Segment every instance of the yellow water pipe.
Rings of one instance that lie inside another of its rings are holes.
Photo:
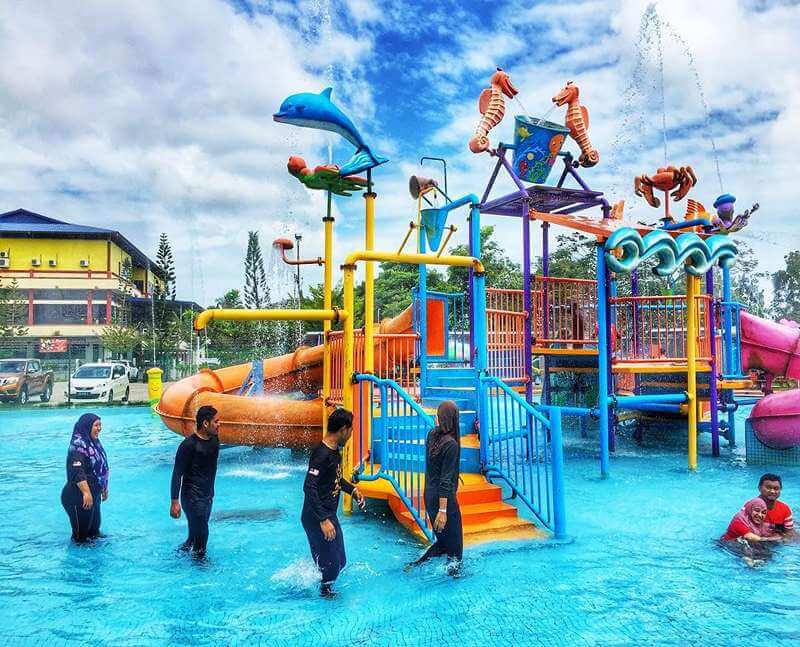
[[[334,309],[310,309],[306,310],[298,309],[208,309],[197,315],[194,325],[196,331],[203,330],[212,321],[325,321],[336,322],[349,320],[349,311]]]
[[[687,420],[688,432],[688,468],[693,471],[697,469],[697,419],[698,415],[697,398],[697,368],[696,364],[698,333],[698,317],[696,299],[699,292],[699,278],[686,273],[686,280],[687,323],[686,338],[687,372],[687,390],[688,396],[687,400],[688,412]]]

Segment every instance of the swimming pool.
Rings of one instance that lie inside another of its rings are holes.
[[[238,643],[354,645],[481,644],[723,644],[748,635],[761,643],[800,639],[800,546],[784,546],[764,567],[752,569],[713,544],[741,503],[753,494],[761,468],[744,466],[743,446],[731,456],[712,461],[704,444],[698,473],[686,473],[683,443],[641,450],[621,441],[609,480],[599,480],[597,462],[576,443],[566,454],[569,544],[494,544],[468,549],[462,577],[454,580],[436,563],[406,575],[401,566],[419,554],[419,546],[380,508],[342,518],[350,563],[337,584],[339,595],[333,602],[317,598],[315,575],[299,520],[306,457],[283,450],[224,449],[220,461],[208,563],[198,564],[174,551],[185,536],[185,522],[169,519],[169,478],[177,440],[146,407],[99,409],[104,425],[103,440],[111,460],[110,498],[103,508],[105,538],[92,547],[71,545],[68,522],[58,500],[64,477],[64,458],[72,423],[84,410],[2,411],[3,450],[0,456],[0,499],[5,507],[0,532],[0,627],[9,644],[113,643],[117,645]],[[785,501],[800,509],[800,469],[782,469]]]

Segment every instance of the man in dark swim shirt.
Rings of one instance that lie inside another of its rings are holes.
[[[170,515],[177,520],[181,516],[181,506],[185,512],[188,524],[188,539],[181,545],[181,550],[191,550],[197,558],[205,555],[209,532],[208,523],[214,498],[214,487],[219,451],[219,419],[216,409],[210,406],[203,406],[198,409],[196,416],[196,431],[182,441],[176,453],[175,462],[171,482],[171,500]]]
[[[337,516],[337,512],[341,490],[355,498],[359,506],[363,509],[365,500],[359,490],[342,477],[340,448],[344,446],[352,433],[353,415],[348,411],[339,408],[329,416],[327,431],[322,442],[312,450],[303,489],[305,495],[301,518],[302,524],[307,535],[312,557],[322,573],[321,592],[323,596],[330,596],[332,585],[346,563],[343,535]]]

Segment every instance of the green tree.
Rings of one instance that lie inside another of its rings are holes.
[[[165,296],[175,300],[176,296],[176,273],[173,255],[169,241],[166,233],[161,233],[159,243],[156,260],[157,264],[164,273],[164,287],[163,291]]]
[[[245,305],[249,308],[256,309],[267,308],[270,304],[270,295],[267,283],[259,237],[257,231],[249,231],[248,236],[248,243],[245,261],[245,276],[244,299]]]
[[[380,263],[379,272],[375,282],[375,295],[376,319],[382,319],[398,315],[411,304],[413,292],[417,287],[419,282],[419,267],[415,265],[405,265],[393,263]],[[429,291],[450,291],[450,287],[441,271],[428,267],[426,286]]]
[[[785,268],[772,273],[772,281],[774,293],[771,310],[773,317],[777,319],[784,318],[795,321],[800,321],[800,251],[792,251],[784,257],[785,261]]]
[[[8,338],[24,336],[28,333],[27,322],[27,300],[23,297],[16,279],[12,279],[10,283],[4,285],[0,280],[0,338]]]
[[[592,279],[596,278],[596,246],[593,240],[577,231],[570,234],[557,234],[555,248],[549,254],[548,275],[554,277]],[[536,273],[540,275],[543,271],[542,257],[537,257]]]
[[[107,326],[104,326],[100,333],[104,350],[114,356],[127,356],[137,350],[141,344],[142,340],[142,333],[138,330],[128,325],[113,323]]]
[[[497,241],[493,238],[494,226],[481,227],[481,244],[480,259],[486,270],[486,286],[501,289],[522,289],[522,271],[520,265],[514,262],[507,257]],[[447,272],[447,283],[451,291],[469,293],[469,273],[468,268],[450,266]],[[463,244],[451,248],[449,253],[453,255],[468,255],[468,246]]]
[[[254,326],[253,322],[215,321],[208,326],[207,336],[209,343],[207,349],[207,355],[220,359],[223,365],[230,365],[251,359],[254,335]],[[216,300],[213,307],[225,309],[243,309],[244,305],[240,290],[232,289]]]

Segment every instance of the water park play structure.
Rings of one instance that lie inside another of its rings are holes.
[[[438,403],[453,399],[461,410],[461,485],[458,492],[467,539],[538,536],[547,531],[560,538],[566,534],[562,421],[574,422],[582,435],[596,434],[602,476],[607,476],[618,433],[631,429],[639,438],[658,426],[686,436],[688,469],[697,469],[699,433],[710,433],[713,456],[720,455],[720,438],[734,444],[734,412],[745,401],[740,390],[752,387],[750,368],[773,376],[800,377],[800,331],[748,315],[732,297],[730,270],[737,250],[729,234],[745,226],[752,211],[733,217],[733,196],[726,194],[715,200],[715,216],[691,199],[684,220],[675,219],[668,206],[683,199],[698,181],[692,168],[667,166],[635,178],[635,190],[655,209],[662,205],[655,192],[663,191],[664,216],[653,226],[624,221],[624,203],[610,204],[602,192],[590,188],[577,169],[596,166],[601,158],[589,139],[588,111],[579,102],[578,86],[569,81],[552,101],[568,107],[564,126],[524,115],[514,117],[514,143],[490,143],[489,134],[505,117],[505,100],[518,94],[507,73],[498,69],[478,101],[481,117],[468,149],[494,162],[484,192],[452,198],[434,180],[412,176],[409,189],[416,206],[414,218],[398,250],[374,250],[374,168],[387,161],[372,151],[351,120],[332,103],[330,90],[289,96],[274,117],[279,122],[337,132],[357,148],[345,166],[330,164],[310,168],[299,156],[289,158],[288,171],[309,189],[327,191],[324,258],[304,260],[324,266],[324,307],[319,310],[206,310],[196,318],[198,331],[215,320],[322,321],[325,343],[286,355],[215,370],[204,370],[169,387],[155,410],[176,434],[191,434],[196,408],[210,403],[220,411],[222,443],[303,447],[319,440],[331,407],[342,406],[355,412],[354,434],[345,451],[344,473],[354,475],[366,497],[385,499],[399,521],[421,536],[433,538],[423,505],[425,442]],[[490,288],[481,260],[481,223],[491,216],[519,229],[522,248],[522,290]],[[365,248],[346,255],[343,266],[344,303],[332,304],[333,194],[345,197],[362,190],[365,201]],[[761,443],[776,450],[800,444],[800,397],[779,392],[764,398],[753,411],[752,428]],[[417,265],[418,283],[411,306],[393,319],[374,322],[374,262]],[[551,228],[584,233],[595,246],[596,279],[578,279],[550,274]],[[429,265],[467,268],[470,288],[464,293],[439,293],[427,288]],[[360,264],[365,270],[364,328],[354,330],[354,273]],[[460,214],[465,214],[469,256],[454,256],[444,252]],[[640,272],[646,268],[662,279],[664,287],[685,284],[685,292],[640,293]],[[540,228],[541,274],[532,273],[534,232]],[[562,149],[568,135],[580,146],[580,158]],[[535,360],[542,366],[542,393],[534,392]],[[496,195],[500,176],[511,182],[512,192]],[[562,165],[554,183],[546,183],[557,161]],[[292,243],[279,239],[276,246],[285,251]]]

